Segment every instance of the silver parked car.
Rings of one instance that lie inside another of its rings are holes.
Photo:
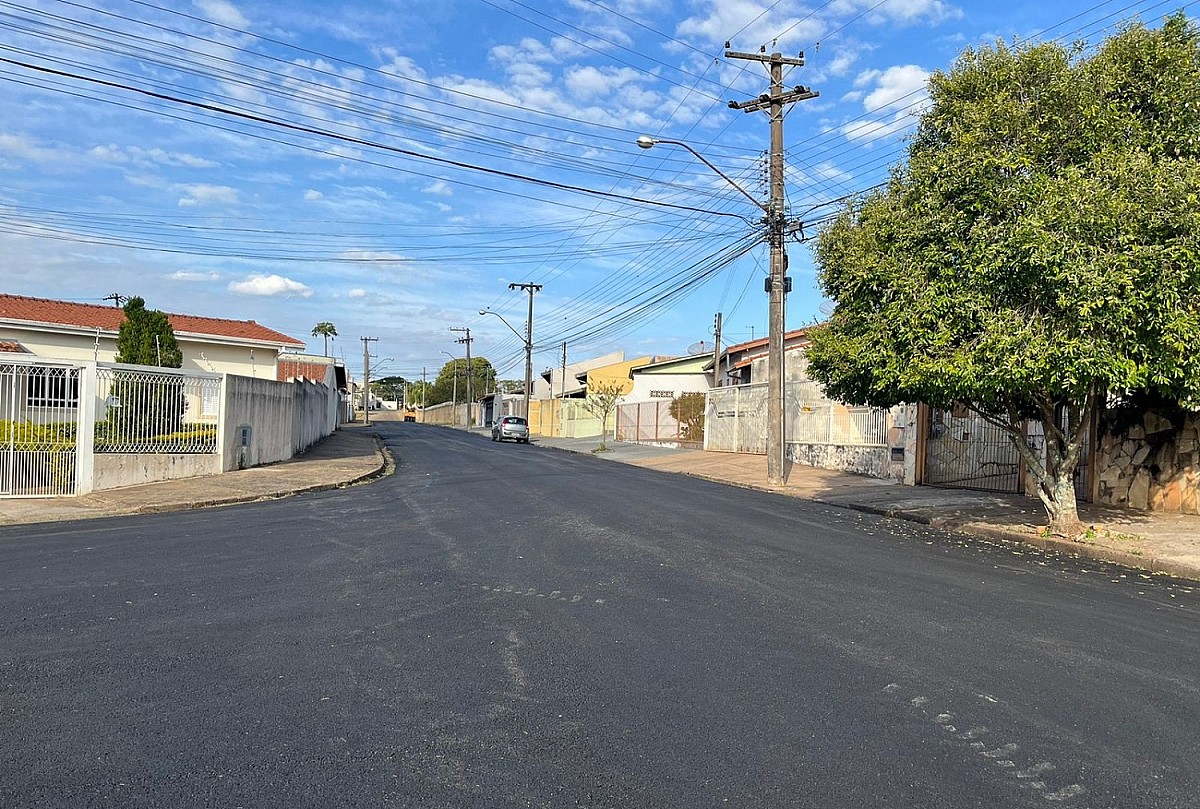
[[[521,443],[529,443],[529,428],[525,418],[518,416],[504,416],[493,423],[491,434],[492,441],[502,441],[506,439],[511,439]]]

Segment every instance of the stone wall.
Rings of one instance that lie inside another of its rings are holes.
[[[851,446],[818,444],[787,443],[785,456],[791,462],[808,466],[886,479],[891,477],[889,449],[885,447]]]
[[[1153,412],[1146,412],[1131,424],[1102,426],[1098,444],[1096,473],[1098,481],[1097,502],[1140,509],[1195,514],[1200,513],[1200,413],[1180,413],[1169,417]]]

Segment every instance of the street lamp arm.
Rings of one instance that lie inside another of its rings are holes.
[[[509,329],[523,344],[526,342],[526,338],[519,333],[515,328],[511,326],[505,318],[499,314],[488,309],[479,310],[479,315],[493,315],[500,319]]]
[[[640,148],[649,149],[658,144],[664,144],[675,145],[685,149],[705,165],[721,177],[729,184],[767,214],[771,213],[769,207],[751,195],[741,186],[687,143],[678,140],[654,138],[645,134],[637,138],[636,143]]]

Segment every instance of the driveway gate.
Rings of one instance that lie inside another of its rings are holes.
[[[9,360],[0,363],[0,496],[25,497],[75,494],[77,480],[77,437],[79,422],[80,367],[71,365]]]
[[[1021,459],[1006,432],[973,413],[957,414],[951,411],[930,408],[926,436],[925,467],[924,483],[931,485],[1009,493],[1023,493]]]

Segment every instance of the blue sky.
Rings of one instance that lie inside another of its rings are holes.
[[[2,292],[100,303],[110,293],[143,296],[154,309],[259,321],[323,348],[309,333],[320,320],[337,326],[333,352],[361,371],[363,337],[371,337],[376,374],[430,375],[464,349],[450,328],[471,328],[473,354],[487,356],[506,379],[523,377],[523,344],[489,308],[523,333],[528,299],[509,283],[535,283],[535,372],[558,363],[565,340],[571,360],[607,353],[675,355],[712,338],[714,313],[723,312],[726,344],[766,335],[766,246],[752,246],[759,212],[751,202],[679,147],[636,148],[638,134],[684,140],[756,198],[766,199],[767,120],[726,107],[768,88],[763,66],[723,58],[725,41],[743,52],[805,53],[807,63],[785,79],[821,93],[792,107],[785,124],[788,207],[812,235],[841,198],[877,184],[903,155],[931,72],[949,67],[963,48],[1000,39],[1095,41],[1136,15],[1151,23],[1188,3],[1075,1],[998,3],[939,0],[688,0],[361,0],[276,2],[84,0],[73,2],[0,2],[0,254],[4,255]],[[789,329],[819,319],[821,303],[808,244],[790,245]]]

